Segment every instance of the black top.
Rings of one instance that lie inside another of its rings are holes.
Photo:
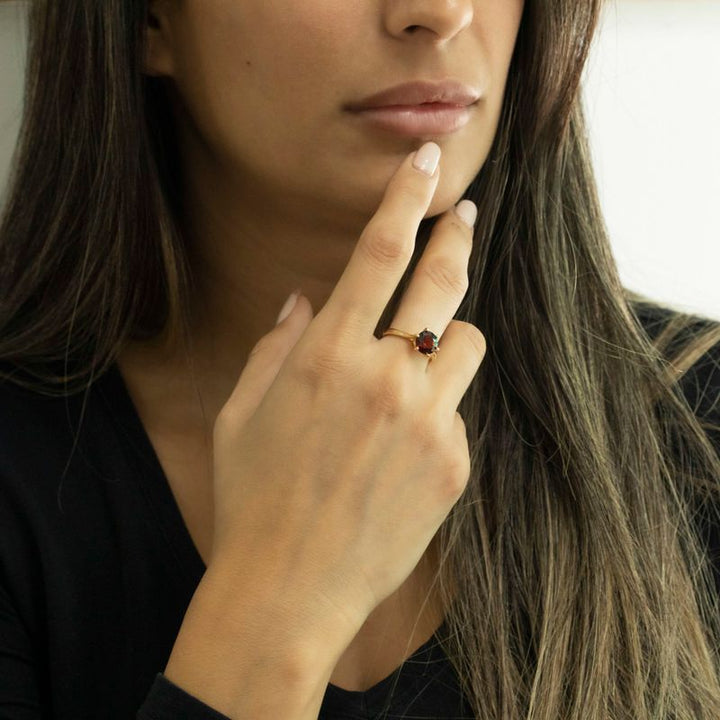
[[[205,569],[187,529],[161,467],[116,365],[91,387],[85,405],[82,393],[66,398],[52,398],[24,390],[8,382],[0,383],[0,690],[0,718],[70,720],[106,718],[153,720],[219,720],[225,717],[170,683],[162,674],[186,610]],[[451,665],[436,641],[445,625],[400,668],[365,692],[351,692],[329,684],[322,705],[320,720],[361,720],[382,716],[390,720],[401,717],[468,720],[473,717]],[[682,383],[692,408],[720,423],[720,353],[717,347],[687,373]],[[720,534],[717,528],[708,529],[714,556],[720,551]],[[74,435],[82,416],[81,433]]]

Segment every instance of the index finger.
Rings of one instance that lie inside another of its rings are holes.
[[[333,315],[337,313],[342,317],[353,316],[356,326],[368,326],[368,332],[372,333],[383,311],[396,289],[412,257],[419,225],[428,209],[438,183],[441,149],[435,142],[428,142],[405,159],[389,182],[380,206],[363,231],[348,263],[325,306]]]

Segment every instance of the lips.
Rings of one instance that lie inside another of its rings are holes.
[[[412,82],[392,87],[355,102],[349,104],[345,107],[352,112],[360,112],[365,110],[384,107],[411,106],[421,106],[427,104],[434,104],[461,107],[466,107],[475,103],[479,100],[481,93],[471,86],[454,80],[448,80],[441,82]]]
[[[474,105],[480,100],[480,92],[469,86],[455,81],[447,81],[439,83],[416,82],[393,87],[375,94],[347,107],[353,115],[362,121],[364,127],[369,126],[378,130],[411,137],[427,139],[456,132],[466,125],[470,120]]]
[[[416,106],[392,106],[366,109],[358,112],[354,115],[366,125],[382,131],[411,137],[428,139],[453,133],[464,127],[469,122],[473,107],[433,103]]]

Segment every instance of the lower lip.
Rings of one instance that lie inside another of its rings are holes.
[[[422,105],[410,106],[392,106],[366,109],[356,112],[359,117],[382,129],[409,136],[448,134],[455,132],[463,127],[469,122],[472,106],[463,106],[434,103]]]

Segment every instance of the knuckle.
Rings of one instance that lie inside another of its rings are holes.
[[[248,356],[248,361],[252,358],[259,354],[270,358],[274,358],[283,350],[284,346],[280,338],[276,337],[271,333],[261,337],[252,348]]]
[[[315,349],[299,354],[294,365],[294,371],[302,382],[312,387],[318,386],[345,376],[351,364],[349,357],[342,353],[339,345],[330,345],[319,350]]]
[[[475,353],[480,363],[486,354],[487,346],[485,336],[477,327],[470,323],[456,321],[460,324],[461,334],[470,347],[471,351]]]
[[[442,491],[445,496],[451,500],[455,501],[461,496],[467,486],[470,474],[470,462],[468,456],[455,452],[446,461],[444,468],[442,487]]]
[[[453,432],[456,442],[456,447],[461,449],[461,453],[462,451],[467,458],[469,463],[469,447],[467,433],[467,426],[463,417],[460,412],[456,410],[453,423]]]
[[[440,256],[429,259],[421,264],[418,269],[420,273],[430,279],[431,282],[445,293],[454,299],[459,296],[463,297],[467,291],[469,283],[468,276],[466,268],[458,266],[457,262],[446,257]]]
[[[383,374],[370,378],[369,387],[367,394],[368,402],[374,414],[393,419],[405,413],[410,406],[412,399],[409,384],[398,370],[386,370]]]
[[[418,412],[414,415],[411,432],[414,443],[420,452],[424,452],[442,455],[444,454],[445,438],[447,432],[436,415],[430,412]]]
[[[413,444],[418,454],[433,457],[433,466],[439,469],[434,474],[437,490],[443,501],[455,502],[465,490],[470,474],[470,460],[468,452],[455,439],[455,421],[449,429],[445,414],[431,412],[422,415],[413,423],[412,436]]]
[[[411,182],[406,179],[398,183],[394,189],[395,194],[400,197],[401,201],[409,204],[414,208],[418,206],[426,204],[428,191],[425,183]]]
[[[409,260],[409,249],[407,241],[402,232],[385,226],[381,226],[373,229],[368,233],[361,246],[369,263],[374,267],[384,271],[388,266],[395,267],[400,263]]]
[[[470,249],[472,249],[473,239],[474,234],[472,228],[451,216],[448,224],[465,240]]]

